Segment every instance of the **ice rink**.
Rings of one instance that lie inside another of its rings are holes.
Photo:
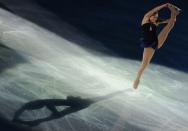
[[[90,38],[59,19],[51,13],[33,3],[26,0],[24,4],[29,11],[28,15],[33,15],[34,18],[39,19],[39,16],[34,17],[37,13],[46,16],[40,21],[49,25],[66,26],[65,31],[69,32],[69,36],[78,34],[77,38],[80,42],[87,43],[95,43],[95,47],[109,53],[93,51],[72,41],[70,41],[40,26],[3,9],[0,9],[0,61],[0,114],[11,122],[15,112],[26,103],[34,100],[45,99],[65,99],[69,96],[79,97],[83,99],[95,100],[87,107],[53,120],[41,122],[38,126],[30,127],[34,129],[39,129],[43,131],[188,131],[188,87],[188,75],[186,73],[160,65],[151,64],[143,76],[137,91],[132,88],[132,84],[141,61],[132,60],[127,58],[122,58],[112,51],[103,46],[97,41]],[[43,108],[39,110],[25,111],[21,117],[25,120],[35,120],[49,115],[49,110]],[[14,6],[10,4],[10,8],[21,11],[21,7]],[[55,30],[63,30],[61,27]],[[63,110],[63,107],[59,107],[59,110]]]

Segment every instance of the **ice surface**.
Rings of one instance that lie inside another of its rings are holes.
[[[20,108],[23,104],[33,100],[42,99],[51,99],[55,98],[64,99],[68,96],[80,96],[82,99],[100,97],[100,100],[90,105],[89,107],[61,118],[41,123],[36,129],[39,127],[45,131],[57,131],[61,130],[70,131],[165,131],[188,131],[188,88],[188,74],[158,65],[151,64],[143,76],[138,91],[132,90],[132,82],[139,67],[140,62],[116,57],[109,56],[105,54],[95,52],[95,53],[90,52],[84,48],[57,35],[33,23],[0,9],[0,29],[1,43],[6,46],[8,51],[13,50],[24,59],[18,63],[19,57],[9,62],[14,61],[14,66],[4,69],[0,74],[0,102],[1,108],[0,113],[4,115],[7,119],[11,120],[16,110]],[[39,111],[25,111],[22,117],[26,119],[36,119],[50,114],[47,110],[43,109]],[[93,41],[85,36],[80,36],[89,42]],[[109,97],[104,97],[112,93],[117,93]],[[43,10],[43,12],[48,13],[47,11]],[[50,21],[55,25],[54,21]],[[100,48],[104,48],[102,45]]]

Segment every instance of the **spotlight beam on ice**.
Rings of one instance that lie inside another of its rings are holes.
[[[55,120],[40,125],[41,129],[47,130],[58,130],[59,128],[69,130],[77,129],[80,130],[84,128],[88,130],[107,130],[111,129],[131,130],[135,129],[158,130],[175,131],[180,129],[184,130],[188,129],[188,113],[187,115],[188,105],[186,101],[188,91],[187,87],[188,77],[186,73],[180,72],[169,68],[151,64],[144,76],[138,91],[132,90],[132,82],[135,76],[135,71],[138,69],[140,62],[134,61],[127,59],[120,59],[97,53],[94,54],[72,42],[69,41],[32,23],[6,11],[0,9],[0,39],[2,44],[13,50],[22,57],[25,61],[17,65],[6,69],[0,75],[0,90],[1,114],[4,114],[7,119],[11,120],[15,111],[23,104],[32,100],[57,98],[60,99],[70,95],[75,96],[79,96],[83,98],[95,98],[116,92],[120,90],[127,90],[123,93],[110,99],[96,103],[84,110],[68,116],[64,119]],[[50,113],[44,110],[40,112],[26,112],[24,117],[29,118]],[[87,40],[92,42],[92,40],[83,35],[83,41]],[[19,61],[19,58],[15,58],[14,61]],[[129,123],[127,126],[121,123]],[[166,122],[169,124],[162,125]],[[105,48],[101,46],[97,48]],[[3,54],[0,51],[0,56]]]

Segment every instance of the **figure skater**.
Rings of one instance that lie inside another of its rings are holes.
[[[140,81],[141,75],[143,74],[144,70],[149,64],[153,56],[156,49],[160,49],[163,45],[169,33],[172,29],[173,28],[176,21],[176,16],[180,13],[180,9],[173,5],[169,3],[168,3],[161,5],[154,8],[145,14],[142,21],[141,26],[142,32],[141,45],[140,45],[143,49],[144,47],[142,62],[139,69],[135,81],[134,79],[133,88],[136,89],[137,89]],[[162,20],[163,21],[158,20],[158,14],[159,10],[164,9],[162,8],[167,8],[171,11],[171,15],[170,19]],[[167,23],[167,24],[161,31],[157,37],[156,30],[158,25],[163,24],[163,23]]]

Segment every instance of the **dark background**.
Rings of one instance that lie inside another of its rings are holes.
[[[154,63],[155,63],[178,69],[183,71],[188,72],[188,59],[187,61],[188,53],[188,37],[187,39],[188,33],[187,28],[188,19],[187,14],[188,10],[187,2],[184,0],[169,1],[159,0],[121,0],[36,0],[40,5],[53,12],[59,16],[65,21],[72,25],[92,38],[99,41],[104,45],[114,51],[118,53],[121,57],[133,59],[140,60],[142,55],[142,50],[139,46],[140,28],[140,24],[144,14],[149,10],[158,5],[164,3],[169,2],[176,5],[184,11],[177,17],[177,22],[175,26],[172,31],[171,31],[167,40],[162,48],[156,52],[152,61]],[[164,9],[160,11],[160,18],[167,18],[171,15],[168,9]],[[164,26],[162,26],[158,29],[160,29]]]
[[[132,59],[137,60],[141,60],[142,54],[143,49],[139,47],[140,29],[140,24],[144,14],[151,9],[156,6],[165,3],[169,2],[178,6],[183,10],[181,14],[177,17],[177,21],[175,26],[169,35],[163,47],[159,50],[157,50],[152,60],[152,63],[158,64],[174,68],[181,71],[188,72],[188,58],[187,60],[188,54],[188,37],[187,39],[188,34],[187,27],[188,19],[187,15],[188,9],[187,0],[149,0],[108,0],[30,0],[52,12],[58,16],[64,21],[90,37],[91,38],[101,43],[110,49],[119,54],[119,57]],[[37,21],[32,17],[28,15],[23,15],[21,16],[44,27],[49,30],[58,34],[58,35],[71,41],[76,39],[71,36],[66,34],[59,31],[62,28],[56,29],[48,25],[43,24]],[[160,18],[169,18],[170,14],[169,9],[162,9],[159,14]],[[79,43],[79,41],[74,42],[81,45],[85,45],[94,50],[101,50],[93,48],[90,44],[85,43]],[[158,32],[165,26],[166,25],[160,25]],[[101,52],[104,53],[102,49]],[[20,15],[19,13],[16,15]]]
[[[142,56],[142,49],[139,45],[140,31],[140,24],[144,14],[149,10],[158,5],[164,3],[169,2],[174,4],[181,8],[183,11],[177,18],[176,25],[170,33],[168,38],[163,47],[155,53],[152,63],[167,66],[184,72],[188,72],[188,33],[187,28],[188,18],[187,14],[188,10],[188,2],[185,0],[168,1],[164,0],[30,0],[34,1],[41,6],[52,12],[58,16],[64,21],[73,26],[78,30],[89,36],[89,37],[102,43],[106,47],[110,49],[119,54],[119,57],[131,59],[140,61]],[[75,41],[74,40],[73,36],[67,35],[56,29],[49,26],[44,25],[40,22],[36,21],[33,17],[29,16],[29,12],[27,15],[21,15],[21,13],[17,13],[3,2],[7,0],[2,0],[2,5],[0,2],[0,7],[6,9],[39,25],[45,27],[45,28],[58,34],[58,35],[71,41]],[[0,123],[1,129],[10,129],[19,130],[19,127],[10,123],[5,119],[0,119]],[[160,18],[168,18],[170,14],[167,9],[160,10]],[[88,44],[88,48],[91,47],[92,51],[93,50],[101,51],[94,48]],[[78,44],[82,45],[84,43],[75,42]],[[86,42],[84,45],[85,47],[87,44]],[[162,26],[158,29],[160,29],[164,26]],[[14,1],[17,5],[16,1]]]

